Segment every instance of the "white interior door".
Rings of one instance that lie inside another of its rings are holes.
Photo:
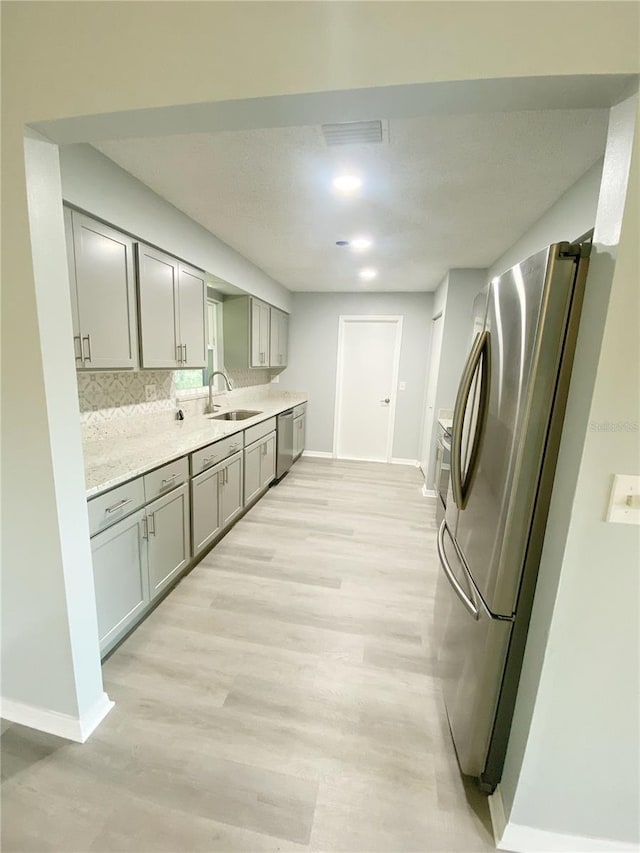
[[[434,450],[433,429],[435,421],[435,407],[438,375],[439,371],[443,326],[443,316],[440,312],[432,321],[428,376],[426,394],[421,453],[421,466],[425,479],[425,487],[430,490],[434,488],[433,484],[427,481],[429,465]]]
[[[402,317],[377,317],[368,316],[346,317],[342,316],[339,327],[336,405],[334,433],[334,455],[339,458],[391,462],[402,329]]]

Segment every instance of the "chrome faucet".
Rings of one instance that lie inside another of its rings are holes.
[[[207,413],[212,413],[216,410],[213,401],[213,381],[215,376],[218,375],[222,376],[225,382],[228,391],[233,391],[233,386],[231,381],[223,371],[213,371],[210,376],[209,381],[209,395],[207,409]]]

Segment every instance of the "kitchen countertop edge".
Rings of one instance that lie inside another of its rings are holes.
[[[266,407],[260,414],[242,421],[221,421],[220,425],[224,424],[230,428],[221,435],[206,439],[199,439],[194,434],[194,444],[188,449],[182,449],[155,456],[143,465],[133,468],[127,467],[126,472],[120,473],[85,489],[85,496],[88,501],[109,490],[146,474],[156,469],[208,446],[257,425],[286,411],[308,402],[307,395],[300,394],[298,399],[290,399],[285,403]],[[87,464],[85,455],[85,480],[90,480],[90,473],[92,468],[97,469],[106,464],[111,464],[106,462]],[[158,442],[167,441],[169,429]],[[198,419],[211,419],[209,415],[198,415]],[[117,468],[117,461],[111,463]],[[224,414],[223,410],[217,414]],[[261,401],[258,405],[264,405]]]

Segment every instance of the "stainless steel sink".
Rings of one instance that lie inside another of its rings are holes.
[[[226,412],[216,415],[212,415],[210,419],[224,420],[229,421],[237,421],[246,419],[263,413],[259,411],[241,410],[235,410],[233,411]]]

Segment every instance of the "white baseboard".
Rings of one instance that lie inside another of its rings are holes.
[[[437,494],[435,490],[433,490],[427,489],[425,485],[423,483],[422,489],[422,493],[423,497],[428,498],[433,498],[437,497]]]
[[[405,465],[415,467],[419,467],[419,463],[417,459],[401,458],[391,458],[391,464],[400,465]]]
[[[0,700],[0,716],[8,721],[81,743],[85,742],[114,706],[114,702],[110,700],[107,694],[103,692],[92,708],[80,718],[6,699]]]
[[[637,853],[639,847],[633,843],[607,839],[564,834],[513,823],[507,821],[499,785],[493,795],[489,797],[489,806],[497,849],[511,853],[574,853]]]
[[[334,458],[331,452],[318,451],[304,450],[302,454],[303,457],[322,458]]]

